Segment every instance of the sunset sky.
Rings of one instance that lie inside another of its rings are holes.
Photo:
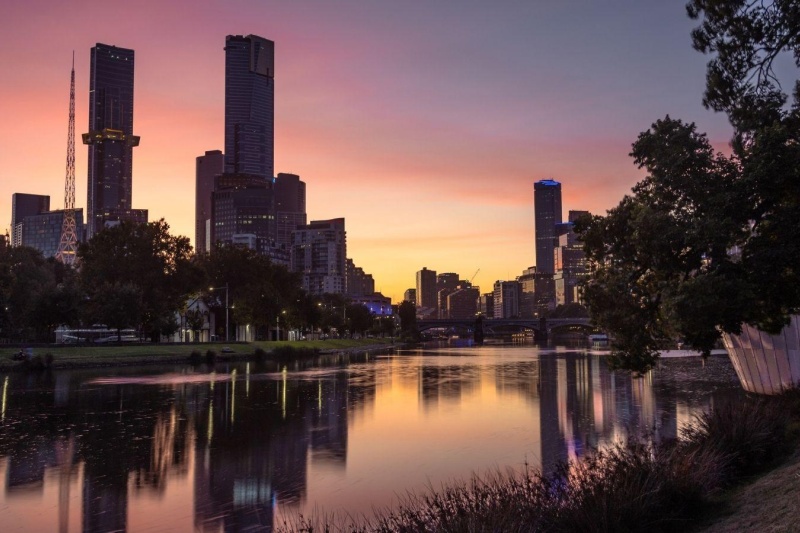
[[[276,41],[275,171],[297,173],[307,184],[308,220],[346,217],[348,256],[375,277],[376,288],[397,302],[415,282],[415,272],[424,266],[439,272],[455,272],[468,279],[480,268],[474,281],[486,293],[496,279],[512,279],[534,263],[533,182],[552,178],[562,183],[564,210],[583,209],[602,214],[617,203],[642,176],[628,155],[636,135],[665,114],[697,123],[719,149],[725,149],[731,131],[724,116],[705,110],[701,104],[706,58],[691,48],[690,31],[697,23],[687,18],[683,1],[645,0],[603,1],[404,1],[140,0],[125,2],[31,0],[4,3],[0,20],[0,118],[0,229],[5,230],[11,221],[11,195],[16,192],[51,195],[51,209],[63,208],[70,64],[75,50],[77,138],[88,129],[88,86],[90,47],[99,42],[136,50],[134,133],[142,137],[133,161],[133,207],[149,209],[151,220],[165,218],[174,232],[194,238],[194,159],[208,150],[224,148],[224,44],[226,34],[254,34]],[[77,207],[86,207],[87,147],[76,145]]]

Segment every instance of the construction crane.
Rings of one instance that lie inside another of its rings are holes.
[[[474,279],[480,271],[480,269],[479,267],[470,279],[470,284],[472,284]]]

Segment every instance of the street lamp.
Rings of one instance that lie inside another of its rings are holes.
[[[224,289],[226,293],[225,300],[226,319],[225,334],[225,342],[229,342],[229,308],[228,304],[229,298],[229,287],[227,281],[224,287],[209,287],[210,292],[211,291]]]

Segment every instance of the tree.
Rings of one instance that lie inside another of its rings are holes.
[[[793,2],[759,2],[694,0],[687,6],[690,16],[704,20],[693,33],[694,47],[715,56],[708,66],[705,106],[726,112],[734,128],[731,156],[716,155],[704,135],[697,132],[695,126],[668,117],[653,124],[633,145],[632,158],[649,174],[607,216],[577,223],[593,273],[583,292],[594,321],[614,336],[613,364],[641,372],[653,366],[660,344],[678,336],[707,355],[722,332],[739,333],[744,322],[775,334],[800,307],[800,150],[800,114],[797,101],[800,90],[796,81],[794,103],[789,107],[772,68],[776,56],[789,51],[800,66],[800,13]]]
[[[151,340],[158,341],[161,335],[174,332],[177,328],[175,314],[183,305],[186,295],[198,289],[202,281],[202,273],[192,260],[192,250],[187,237],[170,235],[168,224],[162,219],[156,222],[141,224],[126,222],[100,231],[87,243],[82,244],[78,251],[82,285],[92,300],[102,296],[101,287],[129,285],[139,290],[141,295],[141,311],[136,323],[141,325]]]
[[[298,324],[304,321],[305,316],[299,308],[306,299],[302,291],[299,274],[289,272],[284,266],[272,264],[269,258],[249,249],[232,246],[218,246],[209,254],[201,257],[198,263],[205,273],[209,286],[218,287],[227,286],[230,293],[228,302],[232,309],[232,321],[239,324],[248,324],[256,330],[256,335],[262,337],[267,334],[264,330],[275,324],[277,316],[286,310]],[[224,293],[207,293],[206,302],[210,307],[219,309],[224,303]]]
[[[404,335],[413,335],[416,330],[416,308],[415,304],[409,301],[405,300],[398,306],[398,314],[400,318],[400,324],[401,330]]]
[[[86,315],[92,323],[99,323],[106,324],[109,328],[117,331],[117,340],[121,341],[121,330],[128,327],[137,326],[142,313],[142,290],[132,283],[104,283],[93,291],[92,296],[88,303]]]
[[[346,326],[351,336],[351,337],[356,333],[363,335],[370,327],[372,324],[372,315],[367,307],[361,304],[348,304],[346,310]]]
[[[31,340],[41,334],[36,314],[40,308],[39,301],[47,291],[53,290],[56,284],[54,273],[54,262],[46,260],[39,251],[26,247],[0,247],[0,329],[2,337],[15,340]]]

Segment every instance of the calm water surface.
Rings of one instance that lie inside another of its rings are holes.
[[[398,495],[487,472],[530,465],[548,470],[559,461],[580,456],[588,450],[642,432],[661,438],[676,437],[681,426],[716,402],[743,395],[726,357],[662,359],[660,367],[642,380],[607,371],[602,354],[523,346],[486,348],[446,348],[355,358],[330,366],[274,368],[253,364],[217,365],[215,369],[155,368],[71,371],[37,375],[13,374],[0,376],[0,531],[128,532],[266,530],[282,517],[324,511],[356,515],[394,504]]]

